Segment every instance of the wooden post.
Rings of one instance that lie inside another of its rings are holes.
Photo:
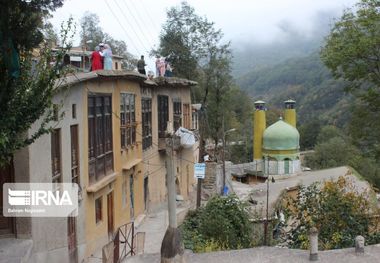
[[[201,204],[201,191],[202,183],[202,179],[198,178],[197,181],[197,195],[196,204],[196,208],[199,208]]]

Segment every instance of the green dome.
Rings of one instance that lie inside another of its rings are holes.
[[[268,150],[299,150],[299,140],[300,136],[298,130],[291,125],[287,123],[281,119],[270,126],[264,131],[263,138],[263,149]]]

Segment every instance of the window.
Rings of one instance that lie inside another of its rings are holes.
[[[121,147],[124,148],[136,144],[136,129],[135,106],[135,95],[127,93],[121,93],[120,98],[120,110],[121,132]]]
[[[51,134],[51,149],[52,169],[52,181],[53,183],[57,183],[62,182],[61,163],[61,130],[59,129],[54,129]]]
[[[76,119],[76,104],[72,104],[72,118],[75,119]]]
[[[100,197],[95,200],[95,214],[96,224],[97,224],[102,221],[102,197]]]
[[[53,119],[54,121],[58,121],[59,117],[59,108],[58,104],[53,104]]]
[[[160,95],[158,97],[158,126],[159,138],[164,138],[165,136],[165,132],[167,128],[167,123],[169,119],[168,104],[168,96],[164,96]]]
[[[80,177],[79,176],[79,154],[78,135],[78,125],[73,125],[70,127],[71,141],[71,173],[72,183],[76,183],[79,184]]]
[[[183,104],[183,127],[187,129],[191,129],[190,120],[190,104]]]
[[[182,106],[181,101],[177,100],[175,101],[173,101],[173,122],[174,131],[177,131],[182,125]]]
[[[199,116],[197,111],[193,110],[192,113],[192,127],[190,127],[194,130],[198,130],[198,116]]]
[[[113,173],[113,168],[112,123],[111,95],[96,94],[98,95],[90,95],[88,98],[88,121],[89,143],[89,178],[90,184],[99,180],[108,174]]]
[[[142,98],[142,132],[143,150],[144,150],[148,148],[152,145],[152,99],[150,98]]]

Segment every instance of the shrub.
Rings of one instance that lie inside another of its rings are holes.
[[[181,228],[184,240],[185,247],[196,252],[203,252],[232,249],[247,248],[252,246],[253,236],[253,228],[252,224],[249,220],[250,216],[247,210],[247,204],[241,201],[234,195],[228,195],[230,196],[223,197],[217,196],[210,199],[206,206],[195,211],[190,211],[186,217],[184,222]]]
[[[357,235],[361,235],[367,238],[371,236],[370,243],[376,241],[379,235],[369,235],[370,215],[372,211],[367,194],[360,194],[356,192],[352,183],[343,177],[339,177],[338,181],[328,181],[321,185],[317,183],[311,185],[307,187],[301,187],[296,200],[290,199],[291,205],[294,209],[289,209],[291,216],[298,223],[290,232],[289,236],[291,247],[306,249],[308,248],[308,233],[311,227],[316,227],[319,232],[319,245],[321,249],[333,249],[351,247],[354,245],[354,240]]]

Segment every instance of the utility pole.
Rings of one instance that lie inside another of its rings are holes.
[[[225,130],[224,121],[224,117],[223,115],[222,128],[223,133],[222,136],[223,136],[222,141],[223,139],[222,143],[223,151],[222,156],[222,160],[223,176],[223,185],[221,194],[224,195],[226,184],[226,177],[225,160]]]
[[[264,166],[265,172],[267,176],[267,186],[266,205],[266,218],[264,224],[264,245],[267,246],[268,244],[268,233],[269,207],[269,168],[269,160],[267,156],[265,156],[264,159]],[[273,175],[271,180],[273,184],[275,181],[274,177],[273,178]],[[265,169],[265,165],[267,162],[267,166]]]
[[[202,115],[206,114],[204,112],[203,104],[199,112],[199,137],[199,155],[198,162],[200,163],[204,162],[204,154],[205,150],[204,139],[204,128],[205,130],[204,116]],[[203,179],[199,178],[198,178],[197,181],[197,192],[196,207],[197,209],[200,207],[201,203],[202,182]]]
[[[232,132],[236,130],[237,129],[233,128],[227,131],[225,131],[224,121],[224,117],[223,116],[222,129],[223,132],[222,137],[222,143],[223,147],[222,160],[223,178],[223,185],[221,194],[223,195],[225,191],[226,185],[226,176],[225,159],[226,141],[226,134],[230,132]]]
[[[176,208],[176,193],[175,176],[175,172],[173,162],[174,156],[174,152],[179,146],[179,141],[175,135],[171,135],[170,137],[166,139],[166,161],[167,169],[166,178],[168,193],[168,204],[169,224],[162,242],[161,249],[161,263],[184,263],[184,249],[180,232],[177,227]]]
[[[269,207],[269,173],[266,168],[267,180],[267,188],[266,205],[266,217],[264,227],[264,245],[266,246],[268,245],[267,241],[268,227],[268,217],[269,211],[268,213]],[[265,165],[266,160],[265,158],[264,167]]]

